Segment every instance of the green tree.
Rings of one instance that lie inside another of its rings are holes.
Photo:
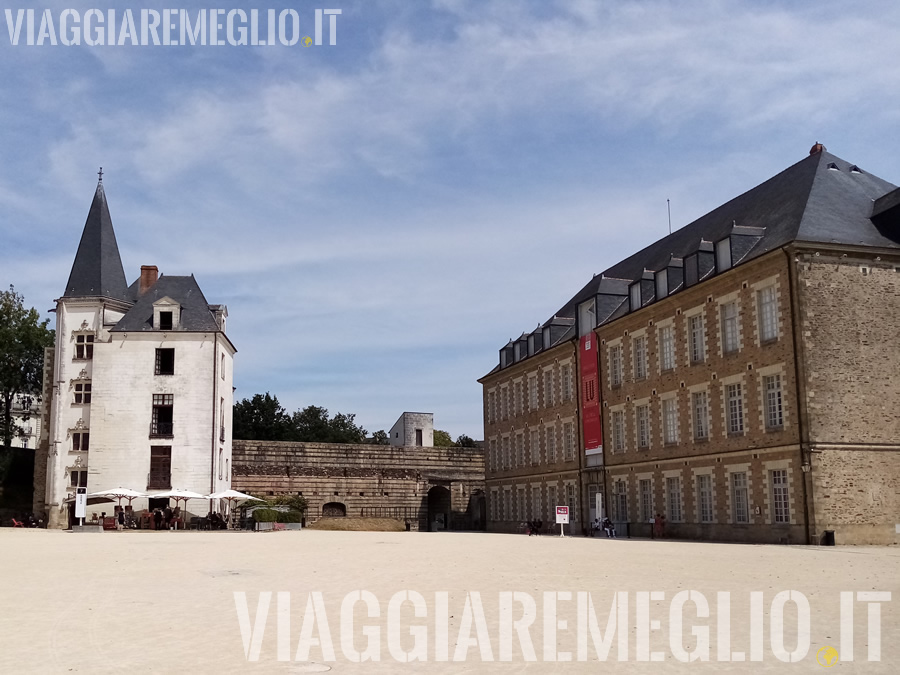
[[[368,433],[363,427],[355,423],[355,414],[336,413],[333,418],[329,418],[328,409],[312,405],[292,414],[292,424],[291,441],[306,442],[360,444],[365,443]]]
[[[251,399],[244,399],[233,406],[233,435],[234,439],[269,441],[280,441],[291,440],[292,422],[291,417],[281,405],[276,396],[271,396],[268,392],[264,395],[255,394]]]
[[[0,291],[0,404],[2,408],[0,419],[0,441],[8,448],[19,430],[12,417],[12,403],[18,395],[40,396],[42,384],[42,372],[45,348],[53,346],[55,332],[48,328],[49,318],[42,321],[36,309],[25,309],[22,295],[15,292],[14,286],[10,286],[9,291]]]
[[[383,430],[379,430],[374,432],[372,436],[368,441],[370,443],[376,445],[390,445],[389,435]]]
[[[451,437],[449,433],[443,430],[435,429],[433,433],[433,443],[434,447],[451,447],[454,445]]]
[[[459,447],[473,448],[477,446],[474,440],[468,436],[463,434],[456,439],[455,445]]]

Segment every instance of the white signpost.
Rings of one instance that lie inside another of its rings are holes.
[[[569,506],[556,506],[556,523],[560,525],[561,529],[560,532],[560,536],[564,538],[564,525],[569,523]]]
[[[85,487],[76,487],[75,504],[75,517],[80,519],[80,523],[83,527],[83,521],[86,515],[86,508],[87,496]]]

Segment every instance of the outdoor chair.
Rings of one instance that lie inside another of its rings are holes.
[[[24,528],[24,523],[16,520],[15,518],[12,518],[13,527],[16,528]]]
[[[199,530],[201,521],[200,517],[190,517],[189,529],[195,530]]]

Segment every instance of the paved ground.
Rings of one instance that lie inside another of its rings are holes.
[[[821,672],[815,658],[827,645],[841,651],[840,591],[891,592],[893,600],[880,604],[881,662],[866,661],[872,641],[867,629],[869,614],[865,602],[854,602],[854,662],[839,661],[835,672],[900,673],[900,548],[813,548],[452,533],[280,532],[276,533],[152,532],[81,534],[2,528],[0,532],[0,673],[161,673],[442,672],[596,672],[601,668],[624,672],[703,670],[708,673],[766,671]],[[762,592],[761,662],[719,662],[718,627],[726,613],[716,602],[718,592],[730,591],[730,651],[751,654],[751,591]],[[586,612],[581,612],[586,661],[578,661],[578,592],[590,593],[600,633],[607,634],[611,605],[617,591],[627,614],[616,628],[605,664],[600,665]],[[809,648],[796,665],[778,660],[797,646],[798,610],[791,600],[778,612],[780,591],[798,591],[810,606]],[[679,591],[698,591],[709,604],[711,618],[701,618],[693,601],[683,605],[683,628],[672,637],[673,598]],[[343,614],[351,644],[342,645],[342,603],[349,592],[370,592],[381,616],[367,619],[363,602]],[[517,592],[510,617],[518,622],[532,597],[534,622],[527,628],[505,631],[500,591]],[[427,633],[427,662],[400,663],[394,657],[414,648],[409,626],[424,626]],[[391,597],[405,589],[422,595],[428,616],[415,618],[410,601],[400,606],[399,620],[388,614]],[[698,644],[691,628],[709,626],[710,664],[679,662]],[[251,627],[260,638],[257,661],[248,661],[234,592],[247,593],[246,638],[252,652]],[[260,592],[290,592],[290,607],[280,615],[273,594],[264,631],[257,615]],[[366,626],[379,628],[380,662],[353,663],[350,659],[367,645]],[[573,596],[557,598],[556,620],[567,624],[545,643],[554,623],[544,593],[569,591]],[[320,638],[334,649],[336,661],[327,661],[318,645],[296,660],[305,638]],[[320,592],[330,640],[323,635],[321,617],[314,624],[315,592]],[[662,663],[644,663],[643,641]],[[512,663],[501,662],[503,641],[511,644]],[[555,652],[571,652],[571,663],[551,661]],[[526,661],[521,646],[531,642],[536,661]],[[472,645],[464,655],[457,643],[471,633]],[[639,592],[664,592],[643,603]],[[282,662],[279,657],[279,615],[282,622]],[[646,630],[649,621],[660,621],[660,630]],[[444,643],[449,661],[438,661]],[[783,615],[783,630],[777,630],[778,617]],[[400,636],[388,635],[396,625]]]

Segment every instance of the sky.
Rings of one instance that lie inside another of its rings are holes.
[[[162,274],[194,274],[209,301],[229,306],[228,335],[236,346],[236,399],[270,391],[290,412],[311,404],[350,414],[368,430],[389,429],[403,411],[433,411],[436,429],[483,438],[482,395],[477,379],[495,367],[501,346],[545,321],[593,276],[668,233],[667,200],[675,230],[807,156],[813,142],[889,182],[900,184],[900,159],[892,146],[900,129],[900,2],[651,1],[338,0],[234,0],[228,3],[79,0],[0,1],[0,288],[12,285],[46,316],[64,289],[102,165],[103,179],[127,279],[133,282],[143,264],[157,264]],[[190,18],[216,7],[285,13],[285,45],[134,45],[127,31],[121,45],[28,45],[24,17],[16,45],[8,22],[27,7],[49,10],[59,44],[62,10],[116,9],[117,34],[126,9],[132,10],[140,41],[140,9],[184,8]],[[334,46],[325,16],[321,46],[300,38],[315,35],[315,9],[338,9]]]

